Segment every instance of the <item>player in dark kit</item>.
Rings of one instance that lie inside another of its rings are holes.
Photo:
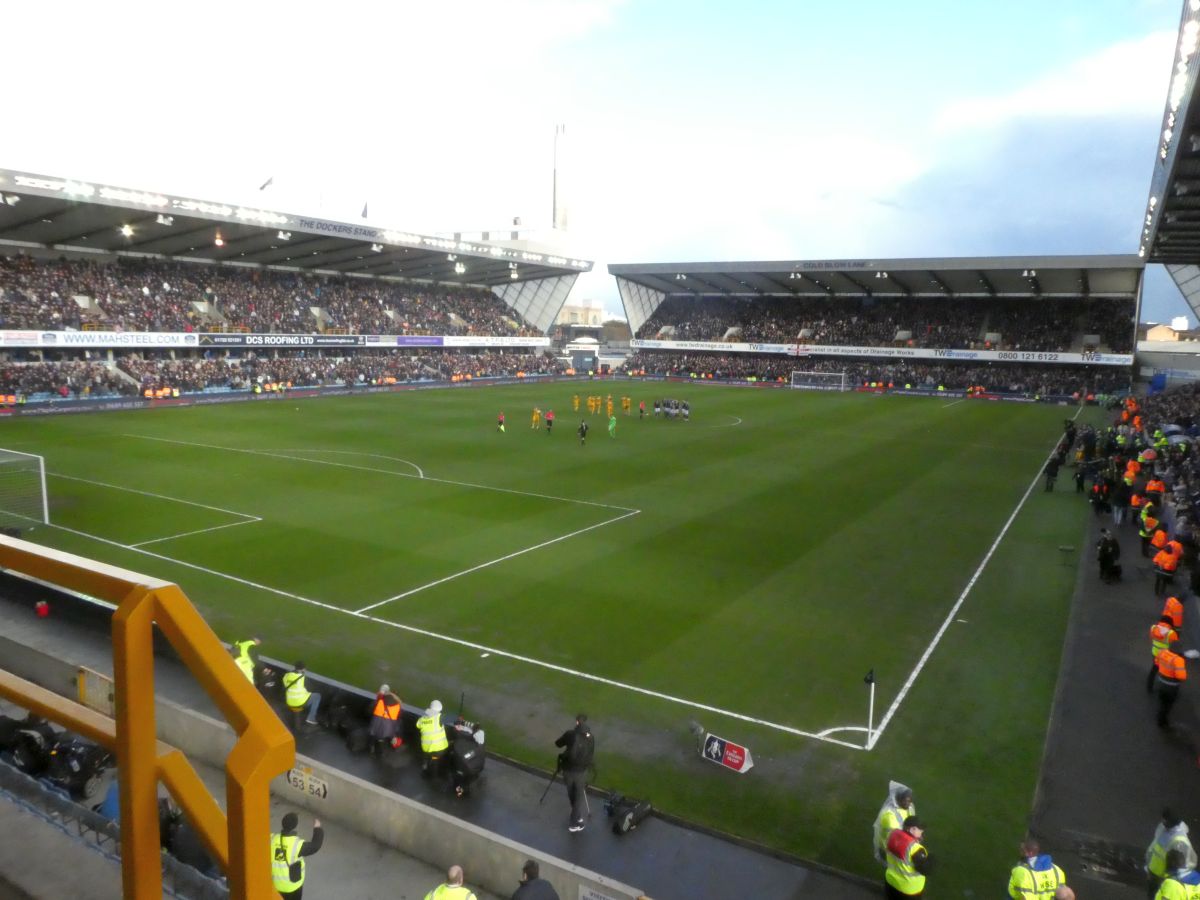
[[[585,444],[589,427],[587,421],[582,419],[578,429],[581,445]]]
[[[545,422],[548,435],[552,432],[555,416],[553,410],[548,410],[545,416]]]

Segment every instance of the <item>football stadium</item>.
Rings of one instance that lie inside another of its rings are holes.
[[[995,896],[1058,898],[1190,897],[1200,886],[1187,826],[1200,822],[1200,702],[1186,672],[1197,664],[1200,337],[1185,330],[1141,326],[1150,271],[1163,272],[1200,316],[1200,99],[1195,90],[1200,9],[1184,4],[1139,242],[1124,253],[607,263],[626,328],[574,321],[567,314],[598,257],[523,229],[428,234],[355,222],[24,169],[0,170],[0,812],[14,841],[0,860],[0,896],[148,897],[405,896],[567,898]]]

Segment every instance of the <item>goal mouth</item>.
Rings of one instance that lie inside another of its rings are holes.
[[[50,524],[44,457],[7,449],[0,449],[0,529],[9,532]]]
[[[849,380],[845,371],[837,372],[825,372],[792,370],[790,377],[790,387],[794,389],[822,391],[846,391],[850,389]]]

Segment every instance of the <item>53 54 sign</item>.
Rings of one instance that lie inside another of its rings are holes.
[[[307,795],[321,799],[328,799],[328,786],[326,782],[312,774],[312,770],[308,767],[291,769],[286,776],[286,780],[291,787]]]

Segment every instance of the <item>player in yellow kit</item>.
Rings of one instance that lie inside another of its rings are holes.
[[[608,417],[611,419],[614,413],[614,404],[613,399],[610,394],[607,398],[607,404],[606,408]]]
[[[542,416],[540,408],[534,407],[531,418],[531,429],[540,429]]]
[[[578,394],[575,394],[572,399],[573,407],[573,412],[578,413],[580,406],[580,398]]]

